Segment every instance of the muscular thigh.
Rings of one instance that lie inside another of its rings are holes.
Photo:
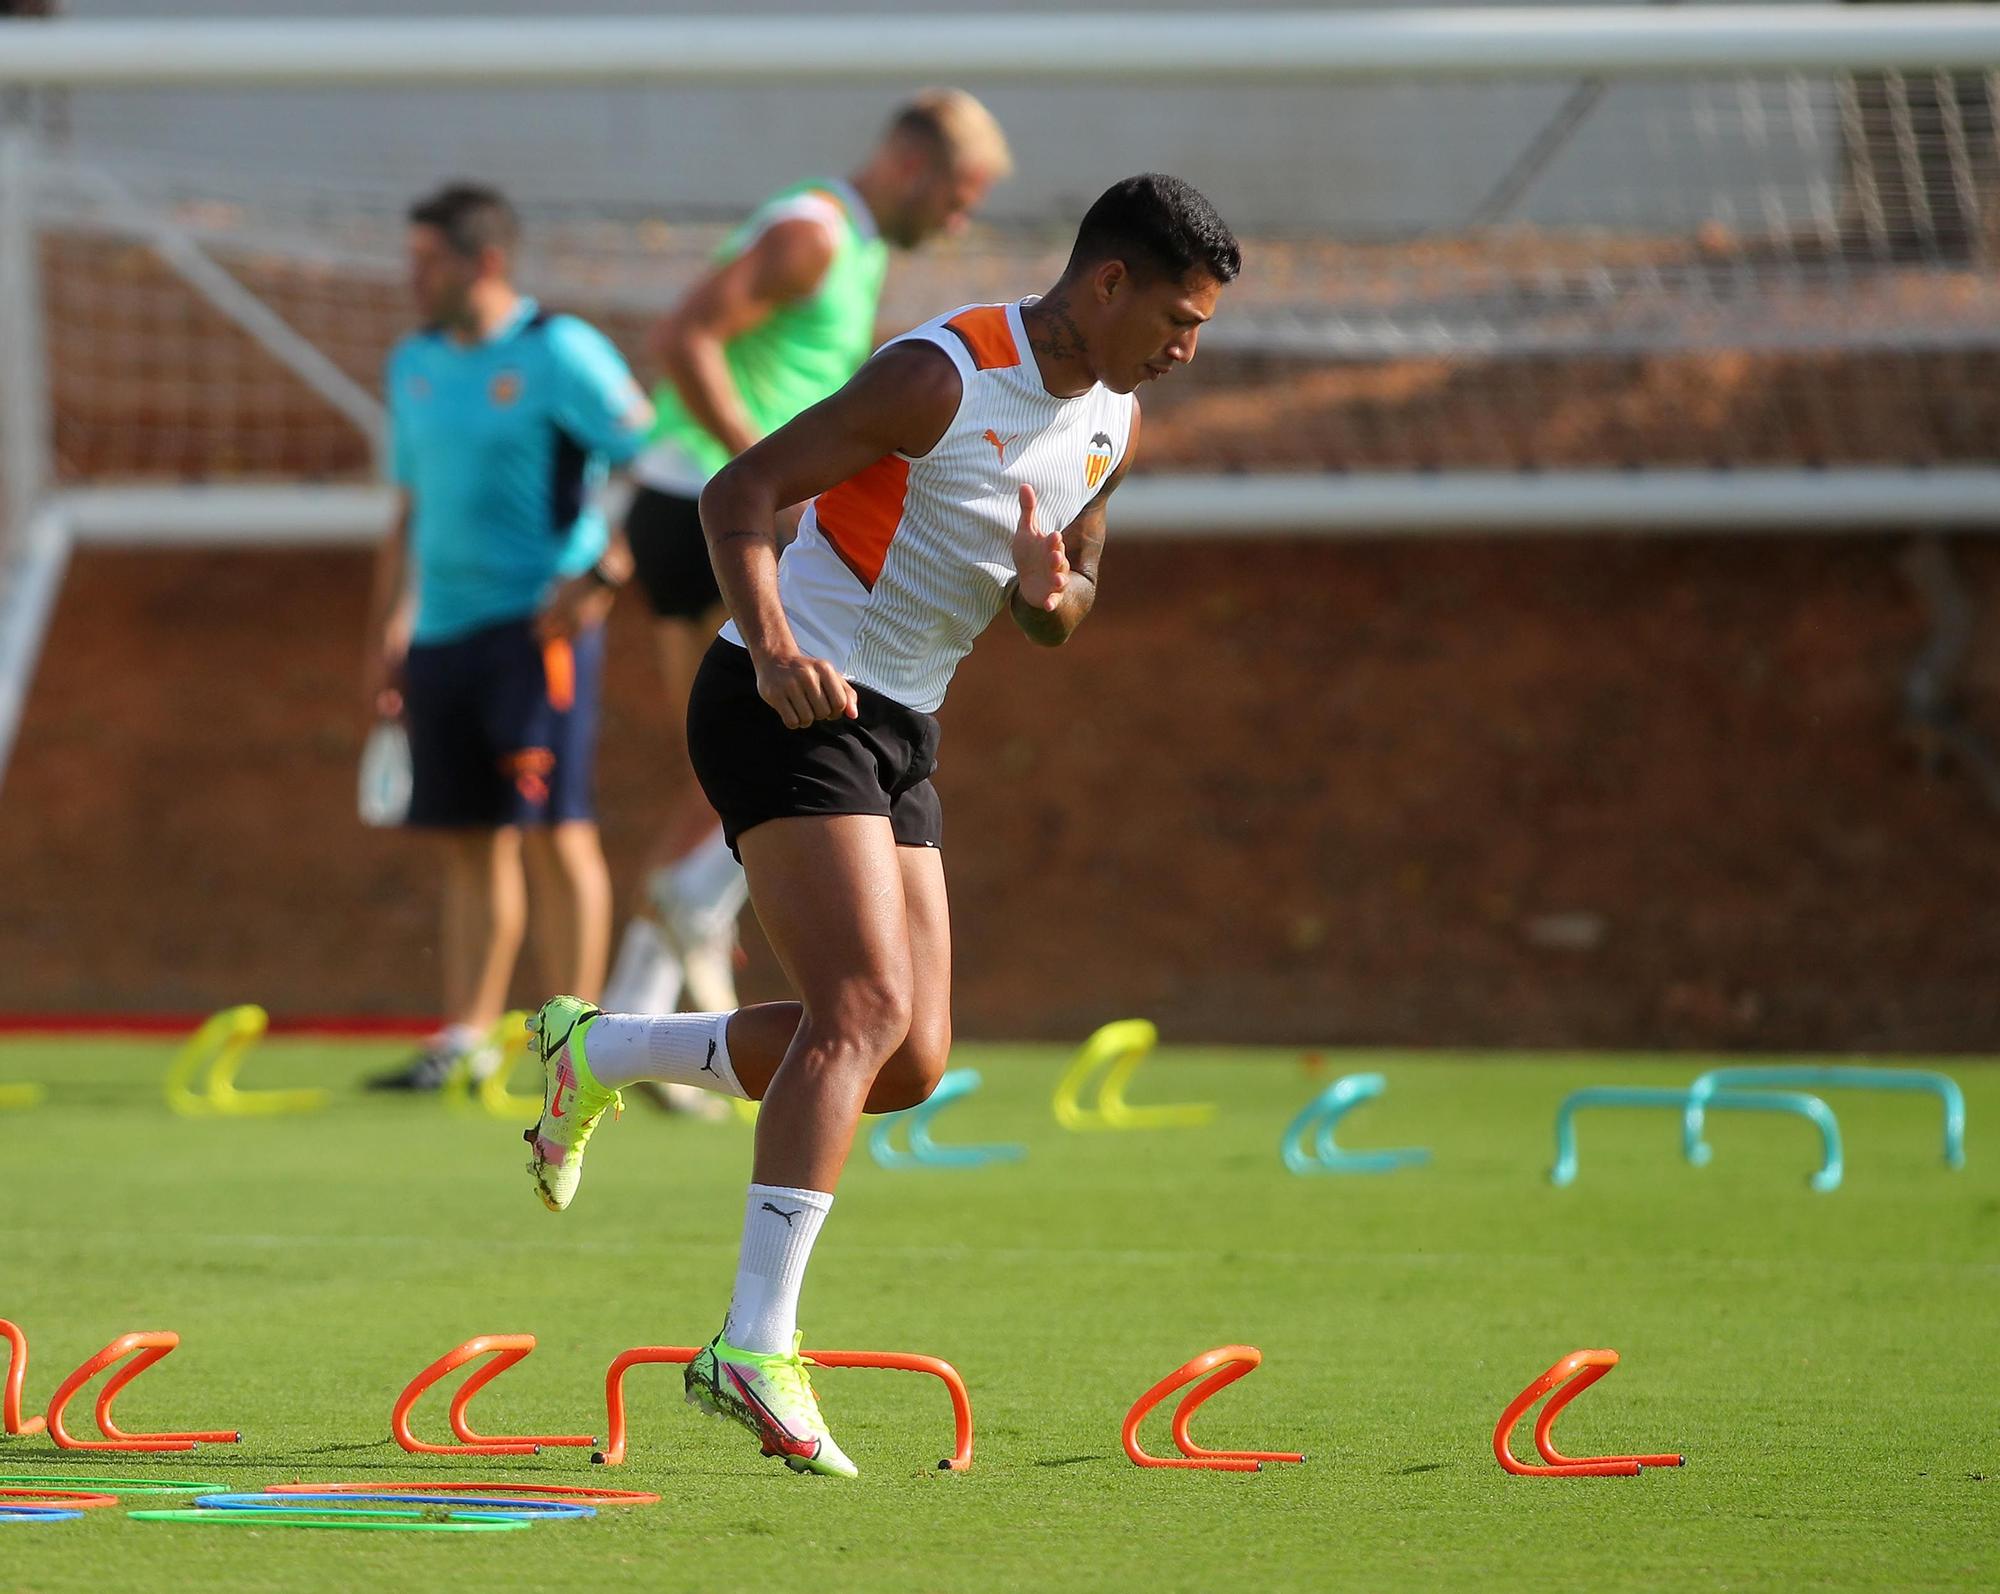
[[[940,1057],[949,1050],[951,1027],[951,939],[948,900],[941,852],[935,847],[902,847],[896,849],[903,887],[913,984],[911,1041],[927,1049],[935,1048]]]
[[[886,815],[803,815],[766,821],[743,833],[739,846],[753,904],[768,941],[809,1014],[830,1011],[847,986],[867,982],[909,997],[913,983],[911,926],[906,907],[903,865]]]

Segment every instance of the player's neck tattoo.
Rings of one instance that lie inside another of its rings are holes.
[[[1023,321],[1032,349],[1044,360],[1064,364],[1074,362],[1086,366],[1084,336],[1071,314],[1066,291],[1059,285],[1023,312]]]

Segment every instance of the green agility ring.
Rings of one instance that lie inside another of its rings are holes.
[[[200,1494],[224,1489],[226,1485],[215,1482],[155,1479],[102,1478],[74,1473],[49,1474],[0,1474],[0,1485],[86,1489],[92,1492],[119,1495],[169,1494]]]

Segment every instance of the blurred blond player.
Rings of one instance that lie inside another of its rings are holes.
[[[957,232],[1012,163],[1001,127],[977,100],[959,90],[920,92],[896,111],[867,161],[847,178],[806,179],[772,196],[726,241],[711,269],[653,329],[649,344],[667,378],[653,395],[658,419],[649,447],[632,469],[639,486],[624,529],[650,606],[675,747],[666,822],[648,858],[644,893],[653,910],[625,930],[603,1000],[615,1010],[670,1014],[684,997],[701,1009],[733,1008],[736,921],[746,895],[743,874],[683,759],[685,706],[697,664],[725,615],[699,517],[700,492],[723,464],[847,382],[873,349],[878,305],[890,248],[914,250],[931,238]]]
[[[798,1292],[862,1112],[902,1110],[929,1097],[950,1048],[950,936],[935,769],[939,709],[957,663],[1003,609],[1033,642],[1064,643],[1095,603],[1108,500],[1129,469],[1139,433],[1135,389],[1187,363],[1241,257],[1236,241],[1208,201],[1183,181],[1151,173],[1116,184],[1086,214],[1064,273],[1043,297],[955,310],[889,343],[845,387],[724,467],[702,496],[702,519],[733,618],[702,660],[688,709],[693,768],[746,868],[757,915],[800,1000],[663,1018],[606,1015],[571,995],[551,999],[530,1022],[546,1074],[543,1114],[527,1134],[537,1195],[559,1212],[575,1197],[586,1143],[624,1085],[665,1080],[762,1101],[736,1281],[723,1329],[686,1371],[689,1402],[742,1424],[792,1469],[852,1477],[856,1470],[826,1428],[797,1347]],[[1025,709],[1056,720],[1079,706],[1023,685]],[[777,512],[811,498],[796,538],[779,554]],[[1065,882],[1043,886],[1059,904]]]

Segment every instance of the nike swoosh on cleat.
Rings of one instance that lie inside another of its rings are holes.
[[[756,1395],[753,1389],[733,1365],[724,1362],[719,1365],[728,1375],[741,1396],[757,1415],[766,1445],[778,1447],[775,1452],[808,1460],[817,1459],[821,1443],[818,1438],[804,1439],[794,1437]]]

